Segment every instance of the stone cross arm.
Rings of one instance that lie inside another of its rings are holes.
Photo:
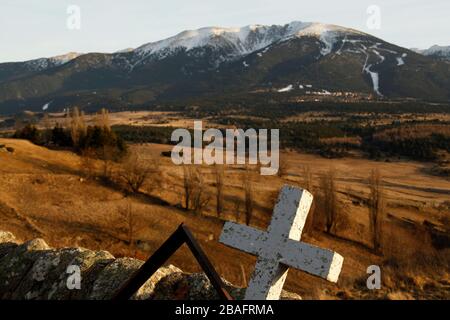
[[[339,254],[333,251],[327,249],[323,249],[313,245],[289,239],[286,239],[279,248],[271,248],[271,250],[275,249],[278,254],[279,262],[289,267],[295,268],[325,279],[332,282],[337,282],[343,262],[343,257]],[[232,222],[226,222],[220,238],[220,242],[239,249],[255,256],[263,256],[268,242],[268,236],[267,232]]]
[[[344,260],[342,256],[330,250],[320,248],[300,241],[303,228],[314,197],[306,190],[290,186],[283,186],[274,208],[270,225],[266,231],[260,230],[231,222],[226,222],[219,240],[221,243],[248,253],[257,256],[257,262],[246,292],[245,299],[253,300],[264,299],[279,299],[283,285],[285,281],[289,267],[293,267],[332,282],[337,282]]]

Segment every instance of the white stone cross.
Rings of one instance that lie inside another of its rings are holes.
[[[267,231],[258,230],[250,227],[226,221],[219,240],[223,244],[236,248],[258,257],[257,262],[245,295],[245,300],[278,300],[287,276],[288,268],[292,267],[323,278],[332,282],[337,282],[343,263],[343,257],[337,253],[330,250],[324,249],[299,241],[312,203],[313,197],[308,191],[289,186],[283,186],[273,211],[272,219]]]

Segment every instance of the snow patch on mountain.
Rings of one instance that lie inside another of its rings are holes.
[[[405,54],[404,52],[401,57],[396,57],[397,62],[397,66],[401,66],[405,64],[404,58],[408,57],[407,56],[406,52]]]
[[[321,50],[321,54],[324,56],[330,54],[334,46],[338,41],[339,37],[341,36],[345,38],[350,34],[363,34],[355,30],[350,29],[334,25],[329,24],[315,23],[310,23],[306,25],[303,23],[303,28],[295,34],[298,37],[311,36],[318,37],[320,41],[325,45]]]
[[[362,68],[362,73],[367,73],[370,77],[372,82],[373,90],[378,96],[384,96],[381,92],[379,83],[380,79],[380,75],[379,72],[373,71],[373,67],[384,63],[388,60],[385,55],[381,54],[381,52],[386,52],[394,54],[398,54],[397,52],[386,48],[383,48],[381,43],[370,44],[370,41],[364,40],[349,40],[345,38],[342,41],[343,43],[336,53],[340,54],[343,52],[350,52],[358,54],[362,54],[366,56],[364,64]],[[354,45],[353,49],[345,49],[344,47],[346,43],[350,43]],[[370,63],[368,62],[374,60],[374,54],[377,61]],[[402,58],[407,57],[403,53]]]
[[[380,61],[379,63],[383,63],[384,62],[386,58],[377,51],[378,50],[373,49],[372,52],[373,52],[379,57]]]
[[[292,91],[293,89],[293,85],[289,84],[291,85],[288,85],[287,87],[277,90],[279,93],[288,92]]]
[[[423,55],[427,56],[431,56],[438,57],[450,60],[450,46],[443,46],[435,45],[427,49],[419,49],[415,48],[411,49],[411,50]]]
[[[450,55],[450,46],[443,46],[435,45],[425,50],[421,50],[421,52],[425,55]]]
[[[50,102],[46,103],[42,108],[43,112],[44,111],[48,110],[49,107],[52,102],[51,100]]]
[[[377,95],[382,96],[381,92],[379,90],[379,76],[378,72],[371,71],[371,69],[369,69],[373,66],[370,64],[363,69],[371,76],[371,77],[373,85],[373,88]]]
[[[66,54],[52,57],[48,58],[41,58],[28,61],[25,62],[28,68],[32,70],[39,71],[58,66],[62,65],[82,55],[81,53],[71,52]]]
[[[203,28],[196,30],[191,30],[185,31],[173,37],[152,43],[147,44],[136,49],[135,51],[144,55],[157,53],[163,51],[172,51],[181,48],[189,51],[195,48],[208,46],[215,47],[219,47],[225,45],[233,45],[237,51],[241,53],[248,53],[262,48],[270,44],[270,39],[264,37],[258,41],[251,41],[249,38],[250,33],[263,33],[269,27],[261,26],[248,26],[241,28],[231,28],[209,27]]]
[[[162,57],[181,49],[186,51],[190,51],[197,48],[209,47],[216,49],[226,49],[228,57],[241,57],[259,50],[264,49],[261,54],[267,52],[269,46],[274,43],[291,39],[297,37],[311,36],[316,37],[322,42],[324,46],[321,50],[321,54],[324,55],[330,54],[339,37],[349,34],[364,34],[358,31],[334,25],[327,24],[295,21],[283,26],[277,25],[268,26],[262,25],[253,25],[237,28],[208,27],[195,30],[190,30],[182,32],[175,36],[159,41],[146,44],[134,50],[134,52],[143,57],[156,54]]]

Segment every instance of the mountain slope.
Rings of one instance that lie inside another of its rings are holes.
[[[450,46],[441,46],[435,45],[425,50],[417,49],[412,49],[415,51],[426,56],[428,56],[442,59],[450,61]]]
[[[64,64],[76,58],[82,54],[70,51],[70,53],[62,55],[49,58],[41,58],[22,62],[0,63],[0,83],[3,82],[13,80],[25,76],[30,75],[34,73],[59,66]]]
[[[19,109],[38,109],[49,101],[53,101],[52,108],[61,108],[76,103],[84,106],[99,101],[114,101],[118,106],[141,105],[171,99],[228,93],[243,93],[256,90],[277,91],[284,88],[290,88],[286,92],[305,94],[309,91],[322,92],[345,91],[359,92],[380,97],[409,97],[421,99],[447,101],[450,97],[450,64],[415,53],[359,31],[338,26],[316,23],[293,22],[283,26],[270,26],[256,25],[239,28],[225,28],[213,27],[183,32],[173,37],[160,41],[146,44],[136,49],[129,49],[110,54],[93,53],[57,60],[34,61],[16,64],[0,64],[0,111],[9,112]]]

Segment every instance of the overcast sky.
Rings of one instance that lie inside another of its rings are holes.
[[[332,23],[361,30],[375,35],[385,40],[408,48],[412,47],[427,48],[434,44],[450,45],[450,0],[318,0],[305,1],[301,0],[166,0],[162,1],[150,0],[129,0],[125,1],[105,0],[0,0],[0,62],[28,60],[33,58],[54,56],[72,51],[79,52],[111,52],[166,38],[186,29],[194,29],[207,26],[237,27],[252,24],[283,24],[295,21]],[[70,30],[67,26],[68,15],[67,10],[69,5],[77,5],[81,11],[81,29]],[[380,9],[380,29],[369,29],[367,25],[368,14],[367,8],[372,5],[377,5]]]

